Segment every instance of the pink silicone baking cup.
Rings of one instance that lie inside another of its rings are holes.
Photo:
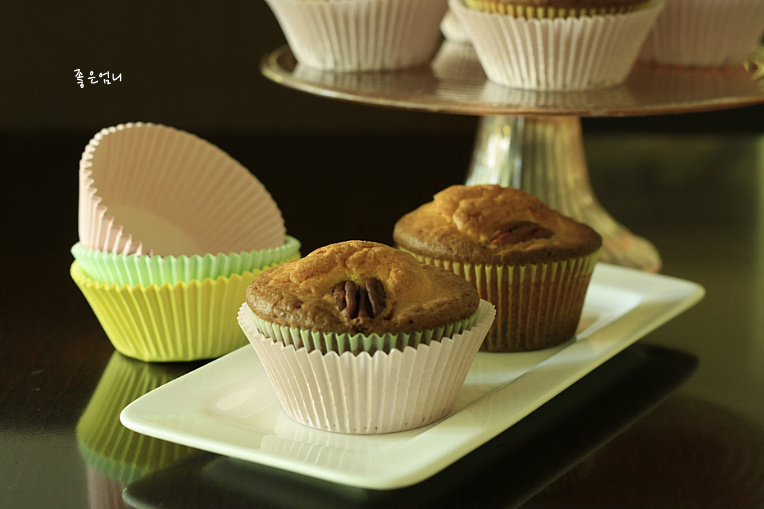
[[[322,430],[350,434],[378,434],[402,431],[428,425],[446,416],[452,408],[480,346],[494,319],[495,307],[486,301],[480,302],[476,324],[468,330],[415,348],[393,349],[389,353],[379,350],[372,355],[367,352],[341,354],[286,345],[265,336],[258,329],[252,312],[245,301],[240,308],[238,318],[239,324],[257,353],[285,413],[299,423]]]
[[[94,136],[85,149],[80,164],[79,227],[80,244],[87,248],[117,254],[144,254],[164,256],[183,256],[239,252],[274,248],[284,244],[286,232],[281,212],[265,187],[247,169],[218,147],[192,134],[170,127],[149,123],[127,123],[104,129]]]

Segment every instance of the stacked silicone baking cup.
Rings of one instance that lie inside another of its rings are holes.
[[[300,242],[287,234],[281,212],[268,191],[251,172],[218,147],[190,133],[162,125],[147,123],[131,123],[103,129],[87,145],[79,166],[79,241],[72,248],[71,276],[84,295],[116,350],[127,356],[145,361],[169,362],[216,358],[248,343],[235,319],[247,286],[259,272],[300,256]]]

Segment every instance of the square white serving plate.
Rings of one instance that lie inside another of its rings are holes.
[[[282,412],[275,394],[254,350],[246,346],[149,392],[126,407],[121,414],[121,423],[134,431],[161,439],[350,486],[374,489],[394,489],[414,484],[430,477],[516,423],[623,349],[701,300],[705,292],[699,284],[679,279],[598,263],[588,292],[578,333],[575,339],[561,346],[537,352],[519,353],[478,353],[453,410],[444,419],[420,429],[382,435],[346,435],[316,430],[294,422]]]

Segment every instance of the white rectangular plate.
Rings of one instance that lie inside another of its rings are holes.
[[[121,420],[126,427],[143,434],[201,449],[351,486],[375,489],[394,489],[417,483],[433,475],[513,425],[617,353],[699,301],[704,295],[704,289],[696,283],[599,263],[596,269],[586,299],[579,332],[574,340],[555,348],[529,353],[478,353],[452,412],[443,419],[426,427],[404,432],[371,436],[343,435],[311,429],[293,421],[282,412],[274,392],[254,350],[246,346],[160,387],[138,399],[123,410]]]

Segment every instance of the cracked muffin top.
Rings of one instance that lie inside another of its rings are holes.
[[[629,12],[649,4],[649,0],[471,0],[466,3],[475,9],[532,18],[577,16],[601,14],[611,14]]]
[[[246,300],[253,313],[261,319],[280,325],[326,332],[376,334],[410,332],[437,327],[470,317],[477,309],[480,300],[475,288],[461,277],[449,271],[420,263],[410,254],[383,244],[364,241],[347,241],[322,247],[302,258],[273,268],[258,275],[247,288]]]
[[[521,190],[493,185],[455,185],[437,193],[432,201],[403,216],[395,225],[393,236],[395,241],[401,248],[423,256],[446,260],[478,264],[507,265],[523,265],[558,261],[588,255],[600,248],[602,243],[600,235],[590,227],[558,213],[536,197]]]

